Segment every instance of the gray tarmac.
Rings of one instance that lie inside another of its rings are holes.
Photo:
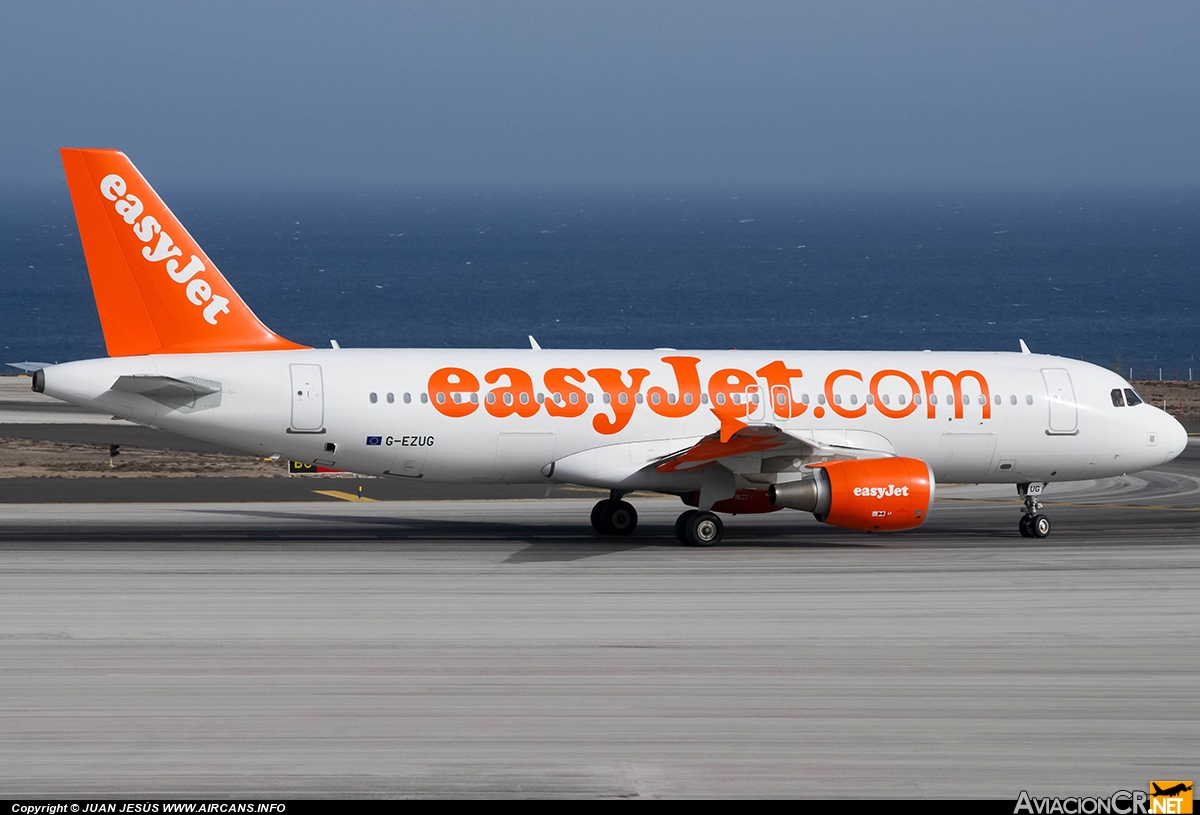
[[[822,526],[800,512],[729,518],[725,546],[696,550],[675,544],[670,526],[682,507],[676,500],[635,497],[642,524],[631,539],[597,539],[586,522],[594,496],[556,500],[261,501],[165,503],[9,504],[0,509],[0,795],[518,796],[599,797],[786,796],[1016,797],[1017,793],[1080,795],[1146,787],[1150,779],[1196,778],[1200,760],[1200,450],[1194,444],[1182,458],[1158,471],[1078,485],[1053,485],[1047,501],[1055,532],[1044,542],[1018,537],[1012,488],[945,487],[927,525],[908,533],[870,537]]]

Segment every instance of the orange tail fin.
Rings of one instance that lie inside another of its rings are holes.
[[[255,316],[124,154],[116,150],[62,149],[61,154],[109,356],[173,353],[280,350],[305,348],[274,334]]]

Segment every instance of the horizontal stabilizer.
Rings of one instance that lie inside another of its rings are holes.
[[[155,375],[126,375],[118,378],[109,390],[138,394],[170,406],[180,406],[195,403],[204,397],[221,393],[222,387],[219,382],[192,377],[180,378]]]
[[[6,366],[27,372],[31,372],[51,366],[51,363],[37,362],[12,362],[6,363]]]

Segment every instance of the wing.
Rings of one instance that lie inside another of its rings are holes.
[[[746,483],[737,486],[763,489],[775,482],[797,478],[810,463],[849,459],[890,457],[896,454],[887,439],[873,432],[857,430],[785,430],[768,423],[750,423],[714,409],[721,429],[707,435],[618,443],[580,451],[554,461],[541,472],[556,481],[608,488],[647,489],[669,492],[696,490],[705,479],[720,478],[730,495],[734,491],[734,476]],[[706,466],[718,462],[718,469]]]
[[[816,431],[788,431],[768,423],[748,423],[714,407],[713,412],[721,422],[720,430],[702,438],[690,447],[670,454],[656,462],[655,471],[662,473],[676,473],[718,462],[736,474],[751,480],[774,481],[772,474],[788,471],[799,471],[804,465],[817,461],[887,457],[895,455],[890,443],[883,437],[871,432],[841,429],[832,433]]]
[[[769,454],[773,456],[791,456],[806,459],[812,457],[817,449],[810,443],[773,426],[751,426],[747,425],[723,440],[719,432],[705,437],[689,448],[672,454],[658,463],[655,468],[659,472],[674,472],[703,466],[715,461],[756,454]]]

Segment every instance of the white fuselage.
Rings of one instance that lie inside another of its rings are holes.
[[[45,369],[45,394],[183,435],[249,451],[361,473],[448,482],[569,482],[612,488],[683,492],[697,487],[697,473],[660,473],[645,465],[694,444],[720,426],[712,407],[750,411],[744,421],[776,426],[820,445],[912,457],[929,462],[938,481],[1014,483],[1087,479],[1143,470],[1178,456],[1187,440],[1182,426],[1166,413],[1146,404],[1115,406],[1111,391],[1130,387],[1119,375],[1087,363],[1051,356],[1013,353],[841,352],[822,351],[380,350],[314,350],[118,357],[68,363]],[[219,382],[219,393],[185,403],[111,389],[118,377],[132,374]],[[797,476],[799,468],[742,460],[736,469],[747,487]]]

